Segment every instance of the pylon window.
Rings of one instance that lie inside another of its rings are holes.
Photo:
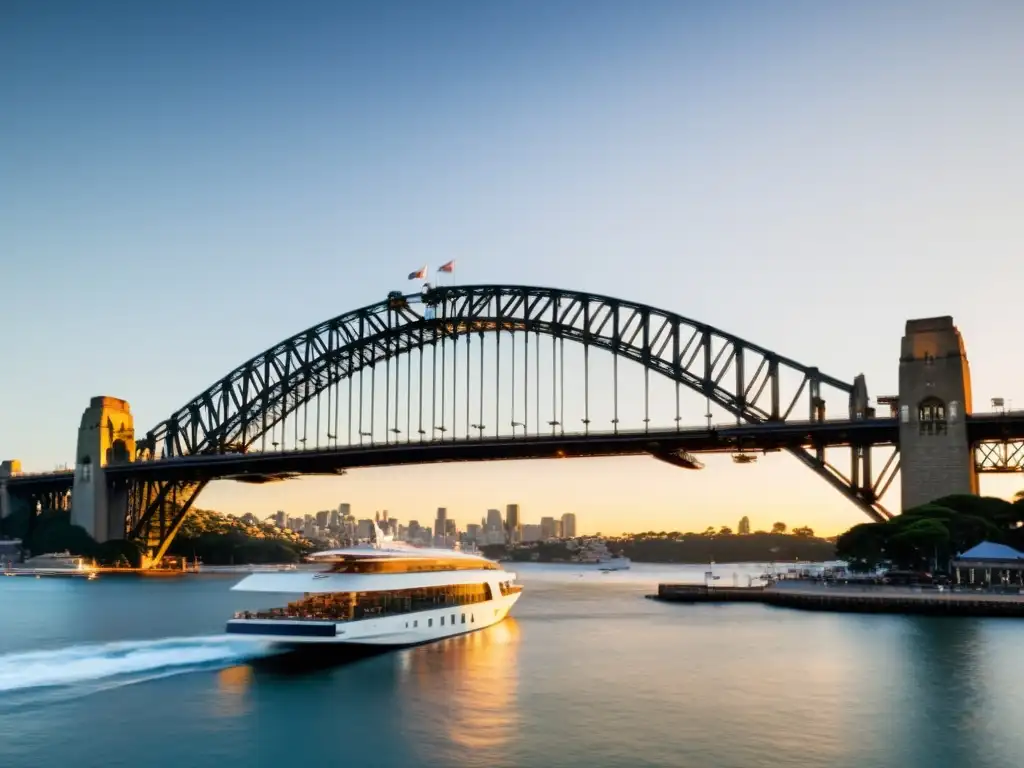
[[[947,430],[947,411],[945,403],[937,398],[929,397],[919,403],[919,426],[921,434],[945,434]]]

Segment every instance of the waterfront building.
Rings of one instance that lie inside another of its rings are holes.
[[[561,518],[561,524],[562,528],[561,535],[565,538],[574,538],[577,536],[576,517],[575,513],[564,513]]]

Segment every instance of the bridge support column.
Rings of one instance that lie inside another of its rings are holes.
[[[100,396],[93,398],[83,414],[78,435],[75,477],[73,482],[71,519],[73,524],[81,526],[98,542],[124,538],[128,508],[128,491],[107,482],[104,469],[110,464],[133,461],[135,454],[134,422],[128,402],[116,398]]]
[[[17,460],[5,460],[0,465],[0,519],[7,517],[13,512],[12,504],[6,480],[21,473],[21,463]]]
[[[978,494],[978,476],[967,430],[966,416],[972,412],[970,373],[963,340],[951,316],[907,321],[902,344],[899,374],[899,431],[901,464],[902,506],[904,510],[950,494]]]

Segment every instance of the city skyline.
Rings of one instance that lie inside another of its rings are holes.
[[[864,372],[871,396],[894,394],[905,319],[951,314],[965,336],[977,411],[997,396],[1024,407],[1024,360],[1012,353],[1024,226],[1019,214],[1024,114],[1010,98],[1024,74],[1017,36],[1024,9],[1012,4],[915,3],[827,8],[796,2],[783,11],[654,2],[635,10],[598,2],[574,7],[437,10],[437,19],[423,8],[406,14],[335,6],[286,11],[266,5],[243,17],[212,7],[124,8],[97,26],[92,10],[72,5],[55,15],[27,3],[13,10],[0,31],[14,113],[0,127],[9,160],[0,194],[0,248],[9,262],[0,317],[9,329],[6,354],[26,370],[0,381],[0,459],[18,459],[32,472],[75,461],[75,431],[90,397],[101,394],[128,399],[141,435],[240,363],[295,332],[408,287],[409,271],[457,259],[458,282],[534,284],[589,290],[680,312],[848,381]],[[344,495],[355,504],[394,509],[445,506],[461,515],[497,496],[516,496],[532,515],[583,507],[592,530],[697,530],[749,516],[756,529],[781,518],[831,535],[868,518],[790,456],[769,454],[750,467],[711,455],[700,472],[682,471],[646,457],[352,470],[345,478],[309,478],[261,487],[215,482],[196,501],[199,507],[259,515]],[[980,490],[1006,498],[1024,485],[1019,478],[986,476]],[[704,424],[702,398],[686,396],[686,424]],[[59,350],[59,374],[42,375],[41,350]],[[166,309],[148,316],[127,311],[138,304]]]

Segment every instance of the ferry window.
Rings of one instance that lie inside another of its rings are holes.
[[[432,619],[428,619],[428,627],[432,627],[433,625],[433,619],[431,618]]]
[[[471,614],[470,619],[470,623],[475,623],[475,615],[473,614]]]
[[[414,620],[413,625],[414,628],[418,628],[418,620]]]
[[[461,614],[461,623],[464,624],[466,623],[466,614],[462,613],[464,614]]]
[[[456,615],[454,614],[452,614],[451,619],[451,623],[454,625],[456,622]]]

